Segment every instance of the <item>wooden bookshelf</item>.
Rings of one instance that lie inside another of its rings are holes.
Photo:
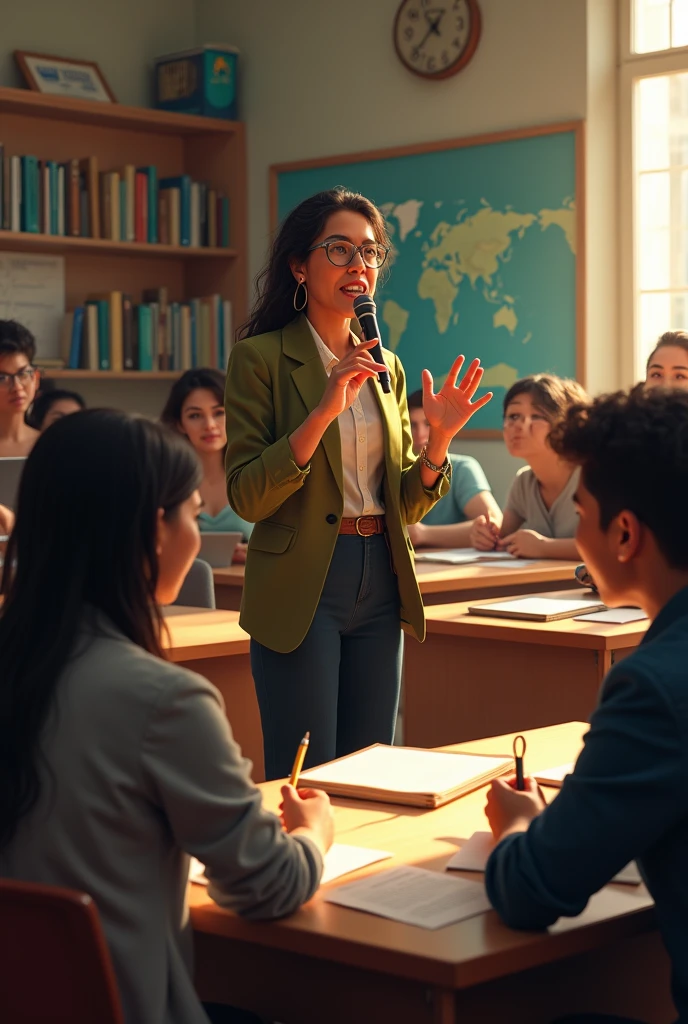
[[[120,169],[124,164],[156,165],[159,178],[188,173],[196,181],[205,181],[230,198],[230,248],[190,247],[4,231],[0,230],[0,251],[58,254],[65,258],[66,309],[72,309],[90,294],[119,290],[130,294],[135,304],[141,301],[143,289],[168,286],[170,303],[215,293],[231,300],[235,327],[247,316],[247,200],[245,131],[243,123],[125,106],[51,97],[20,89],[0,88],[0,137],[6,156],[29,154],[59,162],[96,155],[100,172]],[[112,380],[159,380],[175,378],[176,372],[164,373],[48,370],[46,375],[56,378]],[[38,339],[38,364],[42,348]]]

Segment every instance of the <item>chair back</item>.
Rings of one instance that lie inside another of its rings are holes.
[[[211,566],[205,561],[201,559],[195,559],[183,583],[174,605],[212,609],[216,608],[213,572]]]
[[[0,1014],[2,1020],[16,1024],[123,1024],[123,1015],[114,971],[96,907],[90,896],[80,892],[46,885],[2,879],[0,883],[0,918],[3,940],[0,961]]]

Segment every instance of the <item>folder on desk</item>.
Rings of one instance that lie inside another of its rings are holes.
[[[375,744],[362,750],[302,773],[299,782],[305,787],[320,788],[331,795],[343,797],[426,808],[437,808],[462,796],[513,770],[513,757],[492,755],[447,752]]]
[[[512,598],[468,606],[468,612],[475,615],[547,622],[574,617],[579,615],[604,609],[605,605],[598,601],[592,601],[588,598],[570,599],[539,597],[528,597]]]

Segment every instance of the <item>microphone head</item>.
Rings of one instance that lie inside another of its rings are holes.
[[[353,301],[353,306],[355,314],[359,318],[363,315],[376,315],[376,305],[371,295],[364,293],[360,293]]]

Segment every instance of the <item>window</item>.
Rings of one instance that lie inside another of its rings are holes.
[[[646,360],[660,334],[669,329],[688,329],[688,0],[624,0],[625,14],[622,24],[620,185],[621,189],[621,321],[623,336],[634,340],[625,353],[624,378],[626,382],[643,378]]]

